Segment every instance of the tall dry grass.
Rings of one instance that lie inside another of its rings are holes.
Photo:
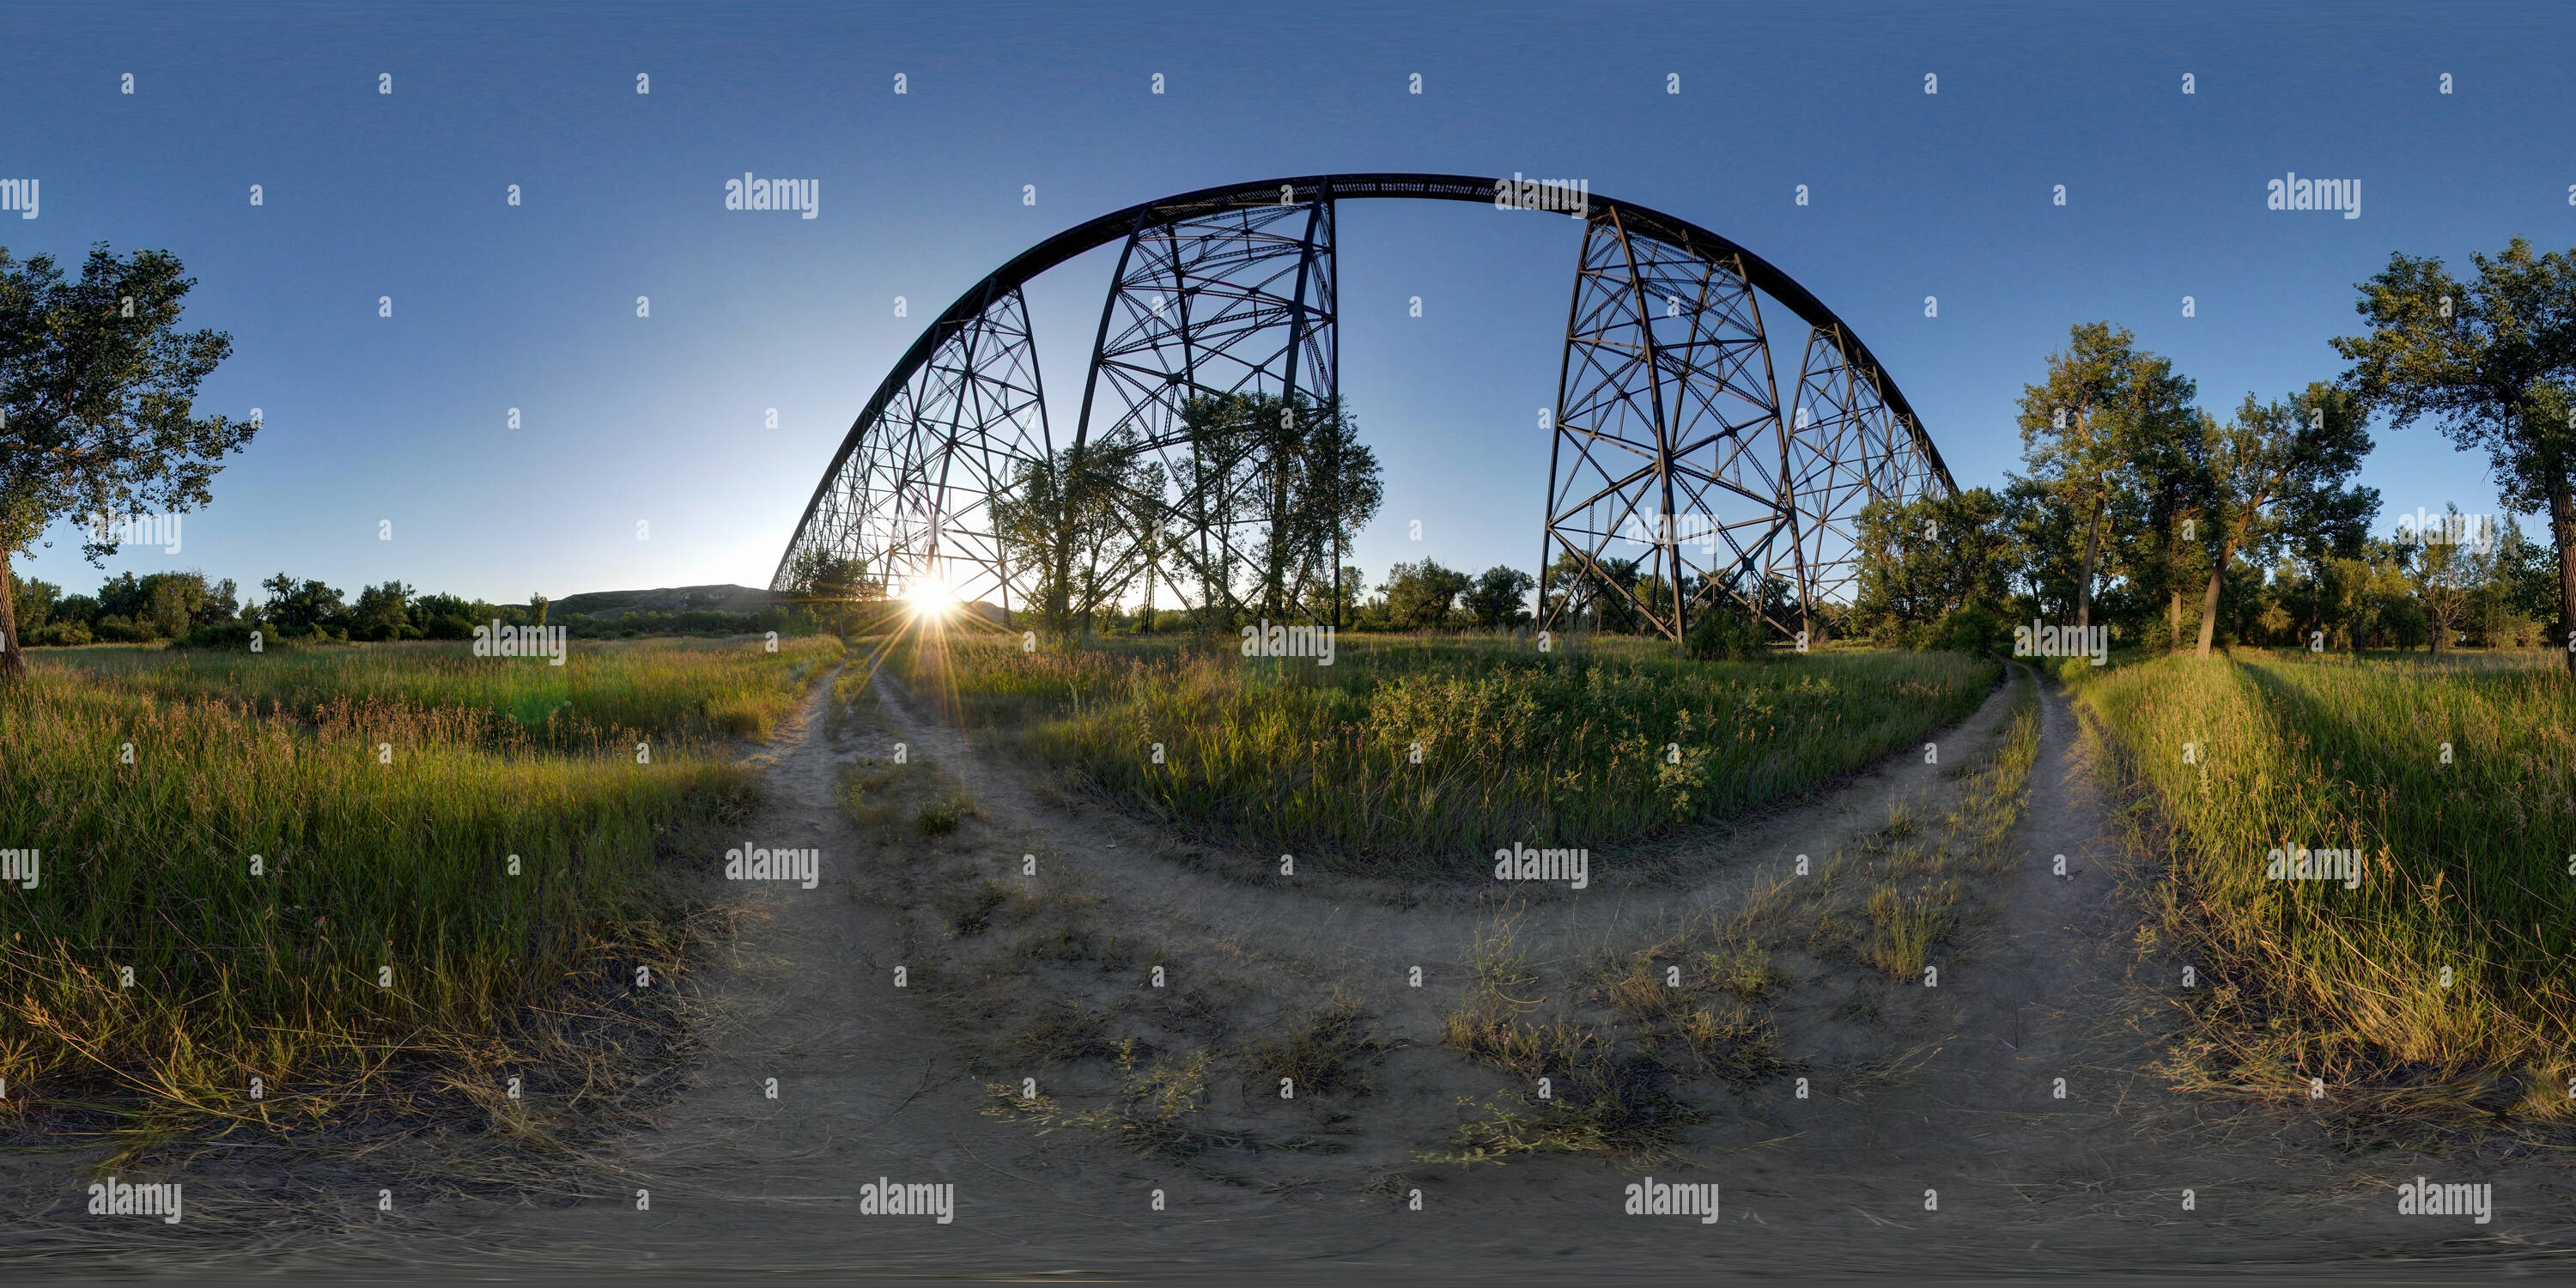
[[[303,719],[342,700],[485,711],[533,732],[548,745],[568,747],[599,740],[583,733],[634,730],[652,734],[765,738],[793,708],[808,678],[840,661],[842,644],[831,636],[786,637],[772,653],[764,635],[722,639],[672,638],[629,641],[570,641],[562,667],[541,659],[475,657],[468,642],[416,642],[284,648],[259,654],[118,647],[42,650],[29,654],[39,667],[164,697],[199,697],[251,703]]]
[[[840,646],[799,642],[770,655],[754,644],[578,649],[568,668],[475,658],[432,646],[224,659],[51,660],[25,682],[0,690],[0,848],[40,851],[37,885],[0,887],[0,1075],[10,1082],[5,1112],[70,1103],[158,1124],[324,1115],[379,1086],[412,1055],[474,1051],[477,1059],[548,1058],[541,1035],[609,1016],[638,994],[635,967],[672,968],[688,908],[667,873],[703,829],[742,816],[752,781],[712,737],[763,730]],[[556,686],[590,703],[590,719],[541,706]]]
[[[1750,663],[1689,662],[1652,647],[1592,648],[1572,656],[1538,654],[1509,640],[1362,640],[1344,636],[1335,664],[1244,658],[1235,649],[1156,644],[1023,652],[1016,640],[951,639],[901,651],[894,663],[918,690],[937,694],[965,720],[992,726],[1071,777],[1192,833],[1262,852],[1286,852],[1359,871],[1405,875],[1490,876],[1493,851],[1513,845],[1596,847],[1632,841],[1778,799],[1864,765],[1975,709],[1998,674],[1994,663],[1946,654],[1833,652]]]
[[[2239,652],[2235,660],[2161,659],[2080,681],[2081,701],[2103,719],[2131,776],[2148,792],[2171,845],[2170,920],[2208,978],[2192,996],[2203,1019],[2194,1075],[2213,1084],[2304,1098],[2314,1077],[2349,1091],[2415,1100],[2523,1098],[2528,1112],[2568,1114],[2567,1078],[2576,1075],[2576,693],[2548,657],[2519,665]],[[2270,855],[2302,849],[2358,851],[2357,881],[2272,879]]]

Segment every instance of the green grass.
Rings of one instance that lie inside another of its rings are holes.
[[[771,653],[763,636],[723,640],[659,639],[618,642],[572,641],[563,667],[541,659],[475,658],[468,643],[422,642],[311,647],[257,654],[126,647],[41,650],[28,655],[38,668],[165,698],[207,698],[249,703],[309,720],[334,705],[370,703],[486,711],[530,732],[542,745],[565,749],[612,743],[628,735],[765,738],[793,708],[807,680],[841,660],[842,645],[832,636],[787,637]]]
[[[1085,786],[1204,839],[1364,872],[1480,879],[1490,876],[1493,851],[1515,844],[1594,847],[1650,839],[1676,828],[1775,801],[1867,764],[1974,710],[1998,674],[1994,663],[1951,655],[1840,651],[1751,663],[1691,662],[1643,641],[1586,642],[1580,653],[1545,656],[1500,639],[1345,638],[1334,666],[1243,658],[1233,649],[1157,643],[1024,653],[1016,640],[954,639],[899,651],[894,664],[916,689],[949,704],[962,720],[1002,729],[1017,745]]]
[[[656,738],[648,764],[623,739],[585,722],[583,745],[566,750],[560,715],[532,726],[515,717],[519,699],[567,682],[634,727],[713,733],[741,710],[744,730],[767,721],[838,650],[797,642],[771,656],[754,645],[580,648],[567,668],[473,659],[448,647],[399,646],[193,662],[152,655],[51,660],[0,698],[0,847],[42,850],[39,887],[0,889],[0,1072],[11,1088],[0,1114],[46,1105],[94,1110],[158,1128],[325,1119],[391,1087],[418,1056],[499,1071],[465,1089],[497,1100],[503,1072],[555,1069],[580,1085],[587,1056],[566,1044],[639,1006],[634,968],[649,965],[666,994],[689,916],[663,865],[716,852],[712,829],[748,812],[752,776],[700,737]]]
[[[2576,695],[2556,659],[2368,660],[2239,651],[2234,660],[2163,659],[2087,678],[2080,700],[2107,723],[2129,774],[2147,793],[2172,844],[2167,922],[2199,965],[2204,987],[2189,993],[2201,1021],[2186,1063],[2202,1084],[2304,1099],[2311,1078],[2325,1078],[2334,1095],[2502,1107],[2519,1095],[2526,1114],[2569,1117],[2568,1077],[2576,1075]],[[2271,850],[2358,849],[2359,884],[2268,879]]]

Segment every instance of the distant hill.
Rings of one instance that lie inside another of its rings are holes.
[[[629,612],[673,612],[708,610],[750,613],[769,608],[777,598],[769,590],[726,584],[685,587],[579,593],[550,601],[549,616],[574,615],[609,618]]]

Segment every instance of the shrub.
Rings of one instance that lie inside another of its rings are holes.
[[[250,623],[238,621],[210,623],[197,628],[171,643],[173,648],[186,649],[247,651],[252,634],[260,628]]]
[[[32,646],[79,646],[95,642],[93,632],[87,623],[78,620],[52,622],[22,637],[22,643]]]
[[[2010,632],[1993,613],[1981,605],[1969,604],[1949,611],[1932,627],[1922,647],[1978,656],[2000,655],[2008,651]]]
[[[1761,621],[1729,606],[1704,612],[1685,637],[1685,650],[1688,656],[1698,660],[1747,661],[1758,659],[1768,655],[1768,630]]]
[[[100,618],[97,622],[93,634],[101,641],[130,643],[147,641],[154,638],[148,625],[141,625],[126,616],[111,614]]]

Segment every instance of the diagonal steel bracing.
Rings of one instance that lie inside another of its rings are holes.
[[[1338,346],[1333,207],[1329,185],[1284,185],[1249,202],[1184,216],[1149,215],[1129,234],[1109,289],[1089,371],[1074,450],[1160,458],[1171,490],[1159,500],[1172,522],[1192,534],[1182,560],[1197,567],[1200,602],[1231,602],[1244,518],[1230,490],[1240,481],[1223,453],[1194,442],[1184,411],[1194,399],[1258,395],[1319,407],[1333,403],[1338,393]]]
[[[1560,378],[1542,556],[1542,625],[1602,620],[1615,605],[1675,641],[1723,596],[1759,612],[1784,635],[1809,630],[1847,605],[1853,580],[1852,517],[1874,496],[1911,500],[1944,479],[1878,396],[1874,363],[1863,374],[1842,344],[1811,335],[1790,416],[1784,419],[1760,303],[1740,252],[1713,250],[1612,208],[1590,217],[1580,251]]]
[[[1780,418],[1758,301],[1738,262],[1716,259],[1633,228],[1617,210],[1604,210],[1588,221],[1578,264],[1560,381],[1543,555],[1553,582],[1561,552],[1572,557],[1575,582],[1562,599],[1542,593],[1563,612],[1582,612],[1595,596],[1616,595],[1668,637],[1681,638],[1693,613],[1730,588],[1758,595],[1759,580],[1797,550],[1782,506]]]
[[[1909,418],[1888,408],[1876,371],[1855,365],[1840,327],[1811,329],[1801,362],[1791,438],[1791,510],[1798,518],[1803,602],[1846,606],[1858,589],[1857,517],[1861,508],[1875,498],[1903,502],[1947,490],[1947,484],[1917,446]]]
[[[993,292],[984,308],[953,324],[906,383],[889,398],[867,433],[844,459],[788,560],[810,548],[864,561],[889,595],[901,595],[925,578],[936,578],[962,599],[995,598],[1007,610],[1014,578],[992,528],[989,500],[1009,488],[1022,466],[1047,459],[1051,446],[1039,368],[1023,294],[1018,288]]]

